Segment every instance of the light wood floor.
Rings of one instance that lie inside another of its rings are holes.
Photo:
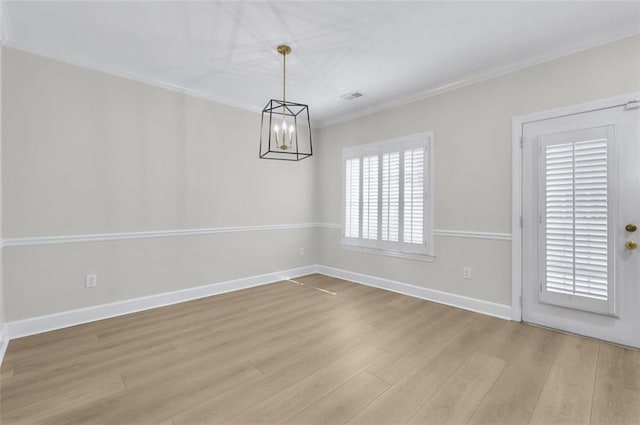
[[[640,352],[600,342],[489,317],[319,275],[296,279],[306,285],[283,282],[11,341],[0,373],[1,424],[140,424],[161,425],[210,424],[491,424],[640,424]],[[316,286],[336,294],[317,291]]]

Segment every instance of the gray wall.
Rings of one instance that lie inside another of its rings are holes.
[[[635,36],[507,75],[362,118],[325,128],[320,133],[321,142],[318,147],[319,201],[318,217],[320,222],[341,223],[341,152],[344,147],[431,130],[435,131],[435,228],[445,230],[480,232],[511,233],[511,119],[516,116],[640,90],[640,37]],[[436,259],[432,264],[340,249],[340,229],[322,228],[319,232],[319,262],[325,265],[399,281],[502,304],[511,304],[511,245],[509,241],[458,238],[437,236],[435,240]],[[472,280],[462,280],[462,265],[472,266]]]
[[[3,69],[4,90],[3,133],[4,140],[2,164],[5,238],[39,237],[260,225],[310,223],[315,221],[314,187],[315,157],[298,163],[258,160],[260,115],[6,48]],[[315,263],[315,229],[292,229],[102,242],[90,242],[5,248],[5,295],[8,299],[7,320],[14,320],[287,269]],[[99,286],[85,290],[84,275],[96,272]],[[299,248],[305,248],[305,256],[299,255]]]
[[[258,160],[259,115],[10,49],[3,49],[2,173],[3,237],[17,238],[299,223],[341,223],[341,148],[429,130],[435,130],[436,229],[511,233],[511,118],[518,115],[640,90],[640,37],[633,37],[394,109],[319,130],[313,158],[297,163]],[[436,261],[428,263],[342,250],[339,228],[306,228],[174,237],[11,247],[4,248],[4,289],[7,321],[11,321],[318,263],[503,304],[510,304],[510,241],[436,236]],[[85,290],[84,275],[96,272],[99,286]],[[462,265],[472,266],[473,279],[462,280]]]

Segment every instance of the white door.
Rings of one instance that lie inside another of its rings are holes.
[[[640,109],[631,104],[532,122],[523,124],[523,261],[522,316],[524,321],[626,345],[640,348],[640,250],[634,245],[640,241],[640,216]]]

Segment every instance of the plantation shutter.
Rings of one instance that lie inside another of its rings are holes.
[[[421,244],[423,243],[424,200],[425,192],[424,188],[425,160],[425,152],[424,148],[416,148],[404,151],[404,193],[403,242]]]
[[[362,174],[362,238],[367,239],[377,240],[378,224],[378,155],[364,157],[362,160],[363,173]]]
[[[400,167],[400,152],[390,152],[382,155],[382,197],[381,220],[381,240],[386,241],[397,242],[399,239],[399,223]]]
[[[345,168],[345,224],[344,229],[346,237],[351,237],[355,238],[359,237],[360,191],[360,158],[346,159]]]
[[[343,245],[384,252],[388,255],[396,255],[422,259],[426,256],[433,256],[432,234],[432,218],[426,216],[432,212],[431,200],[426,190],[431,182],[429,148],[433,136],[428,132],[384,142],[350,147],[343,149],[344,179],[344,229],[342,241]]]
[[[543,153],[544,165],[544,245],[545,289],[550,292],[583,297],[604,301],[608,300],[608,261],[609,255],[608,250],[607,139],[592,140],[546,145]]]

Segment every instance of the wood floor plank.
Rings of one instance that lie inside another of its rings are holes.
[[[347,341],[336,345],[321,348],[316,352],[305,358],[291,358],[288,365],[281,370],[266,376],[259,380],[243,386],[220,396],[174,417],[173,418],[175,425],[197,424],[215,425],[235,416],[301,380],[324,369],[332,370],[344,368],[344,364],[354,357],[361,357],[362,350],[368,351],[372,348],[364,346],[360,341]]]
[[[490,391],[490,395],[494,397],[520,407],[532,413],[537,403],[562,340],[562,334],[534,326],[529,332],[520,347],[516,352],[506,368]]]
[[[435,355],[429,358],[425,358],[422,365],[401,379],[348,422],[351,425],[390,424],[388,425],[403,424],[411,418],[418,410],[476,350],[480,348],[492,331],[487,327],[488,318],[478,317],[478,319],[457,335]]]
[[[598,349],[598,359],[591,421],[591,425],[629,425],[640,424],[640,351],[604,343],[600,343]]]
[[[114,359],[121,355],[164,345],[166,346],[194,338],[199,338],[211,332],[205,328],[200,327],[192,329],[187,329],[170,339],[163,336],[158,338],[152,335],[148,338],[139,338],[128,343],[103,346],[91,344],[89,348],[72,356],[66,356],[62,358],[54,355],[50,360],[48,356],[43,356],[40,361],[25,366],[16,366],[15,371],[16,384],[21,380],[28,381],[36,377],[64,375],[68,372],[82,369],[95,367],[106,359]]]
[[[591,404],[593,397],[594,383],[596,370],[598,342],[585,338],[569,335],[564,335],[561,345],[530,422],[531,425],[563,424],[588,424],[590,420]]]
[[[365,407],[388,388],[389,384],[365,372],[363,372],[348,381],[326,396],[289,419],[283,424],[290,425],[339,425],[343,424]]]
[[[369,346],[364,346],[346,356],[344,360],[328,368],[323,369],[301,380],[226,421],[222,423],[228,425],[273,424],[283,422],[332,391],[358,374],[373,363],[387,354]]]
[[[227,367],[223,366],[211,370],[203,369],[194,372],[179,382],[165,381],[159,381],[147,387],[103,399],[98,402],[80,405],[59,415],[54,415],[39,423],[50,425],[57,424],[77,425],[86,424],[98,425],[113,424],[141,424],[161,422],[176,414],[243,383],[262,376],[260,372],[248,363],[244,363]]]
[[[152,388],[158,393],[150,397],[149,387],[135,393],[131,393],[127,398],[127,406],[109,414],[109,419],[104,421],[105,424],[116,425],[127,423],[135,424],[152,421],[159,421],[164,418],[173,416],[240,385],[260,378],[263,374],[247,362],[238,365],[225,368],[215,372],[213,368],[206,372],[202,369],[197,377],[187,379],[162,381]],[[162,383],[166,388],[162,390]]]
[[[171,361],[153,365],[147,365],[143,368],[137,368],[121,373],[126,387],[130,390],[150,385],[154,382],[173,379],[190,370],[197,370],[217,365],[226,365],[248,362],[248,358],[252,355],[252,351],[262,351],[273,350],[282,345],[295,344],[300,338],[296,335],[291,334],[287,335],[281,335],[265,340],[255,341],[247,340],[245,344],[236,344],[230,345],[223,349],[209,351],[203,350],[199,355],[183,356],[180,362]],[[262,342],[263,348],[259,347]]]
[[[48,367],[56,357],[67,359],[75,359],[79,356],[89,355],[93,352],[102,352],[106,350],[124,346],[128,343],[134,343],[144,336],[147,343],[153,340],[160,341],[170,339],[175,343],[185,339],[185,332],[191,329],[202,329],[203,323],[206,323],[206,318],[210,313],[206,310],[202,312],[197,310],[190,315],[184,313],[180,313],[187,318],[178,319],[174,316],[165,317],[159,322],[155,320],[148,323],[141,317],[138,321],[134,321],[127,326],[116,326],[106,334],[117,335],[117,338],[99,338],[95,335],[80,334],[77,338],[100,340],[99,344],[88,344],[75,338],[67,337],[55,342],[51,351],[47,350],[46,361],[40,361],[41,365],[36,361],[29,362],[29,357],[20,355],[18,366],[19,373],[31,369],[35,370],[40,374],[43,370],[36,370],[41,366]],[[55,349],[57,344],[69,347],[67,352],[57,353]],[[48,334],[34,336],[33,339],[49,338]],[[180,334],[179,338],[175,336],[176,329]],[[150,315],[156,311],[144,312]],[[128,351],[136,347],[126,347]],[[222,309],[216,309],[217,314]],[[38,359],[43,357],[38,353]],[[119,318],[109,320],[119,320]],[[86,325],[91,327],[93,324]],[[82,349],[74,347],[83,347]],[[230,320],[227,316],[226,320]]]
[[[81,335],[57,341],[51,341],[43,345],[35,345],[22,348],[18,345],[9,344],[5,357],[3,361],[3,366],[10,368],[19,367],[39,362],[45,356],[50,359],[58,357],[71,356],[81,350],[94,345],[97,343],[97,336],[92,333],[87,335]]]
[[[431,357],[473,321],[473,315],[468,315],[457,309],[450,309],[433,323],[425,324],[418,338],[410,338],[410,343],[406,345],[404,350],[397,350],[369,368],[369,372],[389,383],[395,383],[403,377],[417,368],[427,359]]]
[[[397,327],[391,332],[384,335],[372,342],[373,346],[385,352],[390,353],[404,349],[408,346],[412,345],[420,338],[426,327],[431,328],[433,324],[441,321],[446,320],[447,310],[451,311],[444,306],[431,305],[427,307],[421,304],[412,304],[407,311],[418,311],[422,314],[415,315],[412,320],[408,321]]]
[[[168,356],[178,360],[178,354],[171,345],[161,345],[138,350],[112,358],[104,358],[101,362],[76,370],[66,370],[63,374],[55,373],[50,375],[38,377],[31,381],[17,381],[12,378],[2,389],[2,411],[12,411],[29,405],[36,401],[52,398],[64,391],[69,391],[78,386],[97,380],[105,379],[111,376],[119,376],[118,369],[126,367],[135,368],[148,362],[150,358],[158,359]]]
[[[528,425],[531,416],[531,412],[506,402],[487,395],[480,405],[476,410],[471,418],[467,423],[469,425]]]
[[[282,291],[291,291],[290,285],[282,282],[278,282],[265,286],[261,286],[199,299],[186,303],[182,303],[97,321],[81,325],[65,328],[36,335],[12,340],[4,360],[10,359],[15,351],[21,357],[23,349],[60,343],[65,343],[71,344],[73,340],[90,334],[96,335],[103,330],[121,331],[142,326],[152,326],[160,319],[168,321],[181,317],[189,316],[202,310],[226,316],[233,310],[238,311],[237,303],[241,303],[242,307],[248,307],[254,303],[261,305],[267,300],[275,296],[281,296]]]
[[[2,368],[0,371],[0,382],[3,380],[7,380],[13,377],[14,373],[14,368],[10,366],[4,366],[4,364]]]
[[[263,350],[250,353],[250,362],[265,374],[272,374],[289,366],[292,358],[303,358],[312,355],[322,348],[329,346],[336,347],[349,341],[357,344],[362,343],[370,339],[373,335],[377,335],[380,331],[375,328],[367,325],[360,325],[355,328],[352,323],[349,330],[340,332],[335,332],[330,328],[328,332],[317,334],[309,334],[298,336],[297,343],[293,346],[288,346],[278,345],[272,350]]]
[[[404,311],[405,309],[417,306],[426,307],[424,306],[432,307],[439,306],[439,304],[417,298],[402,295],[398,294],[398,296],[388,302],[387,305],[394,308]]]
[[[458,423],[502,425],[538,424],[640,424],[640,352],[461,310],[317,274],[296,279],[300,284],[285,281],[104,320],[11,341],[0,371],[0,424],[5,425],[67,424],[114,425],[205,425],[258,423],[317,424],[399,424]],[[336,295],[320,292],[314,288],[324,288]]]
[[[72,406],[94,403],[112,396],[124,394],[126,391],[122,381],[119,376],[107,376],[102,380],[96,380],[86,385],[77,385],[72,390],[61,392],[50,398],[38,401],[20,409],[9,411],[0,409],[0,423],[6,424],[23,425],[46,420],[50,416],[63,413]]]
[[[498,330],[484,346],[482,352],[491,356],[500,358],[506,361],[510,361],[533,328],[531,325],[509,321],[500,320],[495,323]]]
[[[474,353],[451,377],[434,395],[406,424],[410,425],[431,424],[443,425],[447,424],[454,425],[466,423],[471,417],[476,408],[482,401],[488,391],[506,365],[506,361],[481,353]]]
[[[291,356],[304,357],[311,354],[320,347],[331,344],[335,346],[337,341],[372,341],[376,338],[390,332],[410,319],[410,315],[398,315],[396,311],[382,309],[377,312],[376,320],[369,320],[368,315],[360,316],[351,312],[345,317],[340,311],[333,312],[332,317],[326,317],[318,328],[301,334],[302,339],[299,346],[287,352],[282,351],[272,353],[268,356],[256,354],[251,361],[261,370],[266,373],[270,373],[281,370],[289,364]],[[383,321],[385,326],[377,326]],[[314,335],[320,339],[314,340]]]

